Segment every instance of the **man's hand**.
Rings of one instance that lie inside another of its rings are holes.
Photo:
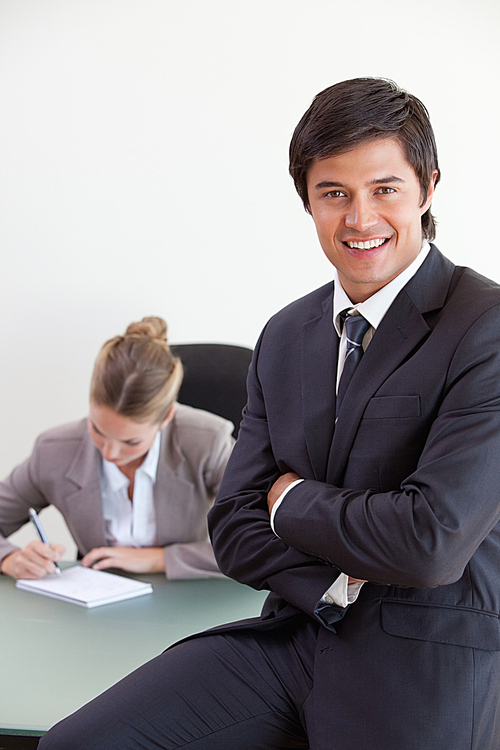
[[[271,513],[273,506],[281,495],[287,488],[290,484],[302,478],[294,472],[288,472],[277,479],[272,486],[268,494],[267,499],[269,513]]]
[[[113,568],[135,573],[152,573],[163,572],[165,568],[163,548],[136,548],[115,546],[117,547],[106,547],[94,548],[84,556],[81,562],[82,566],[87,567],[91,567],[97,570],[105,570],[109,568]]]
[[[59,561],[65,549],[63,545],[55,544],[46,545],[40,541],[32,541],[24,548],[15,551],[6,556],[2,561],[0,567],[1,572],[14,578],[38,579],[43,577],[48,574],[54,574],[56,571],[54,562]]]

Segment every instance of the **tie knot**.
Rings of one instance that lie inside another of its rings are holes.
[[[361,346],[364,337],[371,324],[360,314],[354,315],[346,314],[344,321],[348,349],[355,346]]]

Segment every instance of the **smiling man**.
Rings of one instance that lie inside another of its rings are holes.
[[[248,400],[240,433],[210,518],[214,548],[222,571],[240,581],[270,591],[261,617],[220,627],[176,645],[49,732],[39,748],[83,750],[149,748],[216,750],[295,748],[329,750],[498,750],[500,734],[500,340],[500,288],[468,268],[456,267],[431,244],[436,230],[430,208],[440,169],[428,113],[420,101],[384,79],[356,79],[334,85],[318,95],[297,126],[290,146],[290,170],[300,197],[315,224],[322,249],[333,266],[333,281],[283,309],[268,322],[257,344],[248,379]]]
[[[396,138],[386,138],[363,144],[348,152],[315,161],[308,172],[307,181],[308,209],[312,215],[324,253],[337,270],[340,283],[352,302],[363,302],[397,276],[415,260],[422,248],[422,232],[421,217],[430,207],[438,170],[434,169],[422,199],[422,190],[416,175],[406,160],[402,147]]]

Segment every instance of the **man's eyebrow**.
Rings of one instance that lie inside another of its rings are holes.
[[[403,183],[406,181],[402,178],[393,175],[382,178],[378,178],[373,180],[368,184],[373,185],[378,185],[390,183]]]
[[[338,182],[330,181],[322,181],[314,185],[315,189],[334,188],[341,188],[345,187],[342,183]]]
[[[375,179],[369,182],[368,185],[379,185],[391,183],[403,183],[406,181],[402,178],[398,177],[394,175],[389,176]],[[346,188],[345,184],[341,183],[341,182],[325,180],[318,183],[314,186],[315,189],[336,188]]]

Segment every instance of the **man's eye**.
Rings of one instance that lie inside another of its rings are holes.
[[[395,189],[391,187],[380,187],[377,192],[383,194],[390,194],[395,192]]]
[[[337,198],[341,197],[345,197],[345,193],[343,191],[339,190],[332,190],[327,193],[326,194],[327,197]]]

